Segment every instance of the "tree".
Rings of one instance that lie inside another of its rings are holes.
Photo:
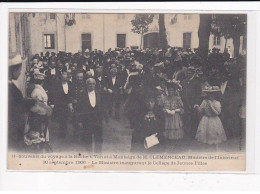
[[[239,54],[240,42],[240,36],[245,36],[246,34],[246,26],[247,18],[246,14],[216,14],[214,20],[212,27],[212,31],[215,35],[215,33],[219,33],[219,35],[224,36],[227,41],[228,38],[232,38],[233,39],[234,51],[234,55],[236,58]],[[225,47],[226,49],[226,44]]]
[[[212,16],[212,14],[200,14],[200,23],[198,32],[199,40],[199,50],[200,54],[203,59],[206,59],[208,55],[209,41],[210,34],[211,30]]]
[[[239,56],[240,40],[240,36],[246,36],[247,18],[246,14],[235,14],[234,13],[233,18],[231,21],[231,36],[233,40],[234,48],[234,57],[238,57]]]
[[[165,23],[164,14],[159,14],[159,18],[158,22],[159,26],[159,30],[160,44],[163,51],[166,51],[168,46],[167,38],[166,33]]]
[[[230,20],[230,16],[233,16],[231,15],[226,15],[220,14],[218,15],[214,15],[211,27],[211,31],[213,35],[221,37],[223,36],[225,40],[225,44],[224,48],[226,49],[227,44],[227,40],[231,38],[230,23],[228,21]]]
[[[144,33],[148,32],[149,25],[153,22],[154,14],[136,14],[134,19],[132,20],[131,21],[133,27],[131,31],[133,32],[141,35],[141,40],[140,47],[142,50],[143,41],[143,37]]]

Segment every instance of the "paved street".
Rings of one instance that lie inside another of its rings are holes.
[[[131,145],[131,135],[133,130],[129,128],[129,124],[127,118],[122,118],[119,122],[110,118],[108,123],[104,122],[103,126],[103,153],[109,152],[118,153],[129,153]],[[235,152],[240,151],[245,149],[244,141],[237,137],[232,138],[225,142],[217,146],[215,145],[209,145],[201,143],[189,137],[185,136],[182,140],[178,140],[172,141],[167,142],[166,153],[182,153],[186,152],[190,153],[201,152]],[[69,124],[66,139],[61,139],[59,132],[57,129],[57,124],[53,121],[50,127],[50,139],[53,146],[53,152],[71,152],[69,151],[77,152],[81,152],[85,151],[84,145],[80,145],[78,142],[72,141],[73,137],[73,128],[71,124]]]

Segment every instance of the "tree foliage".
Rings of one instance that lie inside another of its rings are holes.
[[[224,36],[225,39],[227,39],[231,38],[231,36],[230,21],[231,15],[228,15],[226,16],[222,14],[218,15],[214,15],[211,27],[211,31],[215,36],[219,36],[220,37]]]
[[[227,39],[231,38],[233,39],[234,49],[234,55],[237,56],[238,56],[239,52],[240,42],[240,36],[245,36],[246,34],[247,21],[247,17],[246,14],[217,14],[213,16],[212,29],[211,31],[214,35],[223,36]]]
[[[135,18],[132,20],[131,21],[133,27],[131,31],[138,34],[143,34],[147,32],[150,24],[153,22],[154,14],[136,14]]]

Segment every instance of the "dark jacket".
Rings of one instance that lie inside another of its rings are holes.
[[[81,97],[79,100],[80,107],[79,105],[78,109],[78,113],[80,116],[80,122],[82,122],[85,127],[86,128],[90,130],[94,130],[97,128],[102,128],[102,118],[103,118],[102,114],[103,110],[101,100],[100,94],[96,91],[95,90],[96,98],[96,105],[94,108],[91,106],[87,90]]]
[[[118,94],[120,91],[120,87],[122,87],[120,77],[118,76],[116,76],[115,84],[113,86],[112,78],[113,77],[109,76],[107,78],[107,89],[111,89],[112,90],[114,94]]]
[[[57,85],[59,84],[60,80],[60,76],[56,68],[56,75],[51,75],[51,71],[50,69],[46,72],[46,76],[47,76],[44,82],[43,87],[45,90],[48,96],[48,104],[53,105],[54,105],[54,104],[56,100],[56,93]]]
[[[101,81],[97,78],[99,77],[95,77],[96,85],[96,89],[102,96],[104,94],[104,90],[107,84],[106,81],[107,83],[107,77],[101,76]]]
[[[12,83],[9,83],[9,91],[8,110],[8,141],[9,147],[16,148],[14,149],[19,149],[21,145],[23,145],[24,136],[25,122],[25,112],[29,111],[30,108],[34,105],[35,101],[36,100],[28,99],[24,99],[22,94],[20,90]]]
[[[67,113],[68,108],[68,104],[71,103],[72,103],[72,87],[71,82],[68,82],[68,92],[66,95],[65,93],[62,86],[62,82],[60,80],[57,84],[56,90],[56,94],[54,102],[54,113],[58,114]]]
[[[184,109],[187,111],[193,109],[194,105],[196,104],[200,105],[201,103],[201,97],[202,93],[201,82],[199,79],[200,78],[195,78],[191,80],[185,80],[183,83],[182,88],[183,86],[181,93],[181,97],[183,101],[184,105]]]

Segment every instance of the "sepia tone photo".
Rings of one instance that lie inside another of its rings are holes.
[[[8,138],[8,170],[78,170],[129,171],[246,171],[246,101],[247,37],[247,14],[163,13],[85,13],[9,12],[9,23]]]

